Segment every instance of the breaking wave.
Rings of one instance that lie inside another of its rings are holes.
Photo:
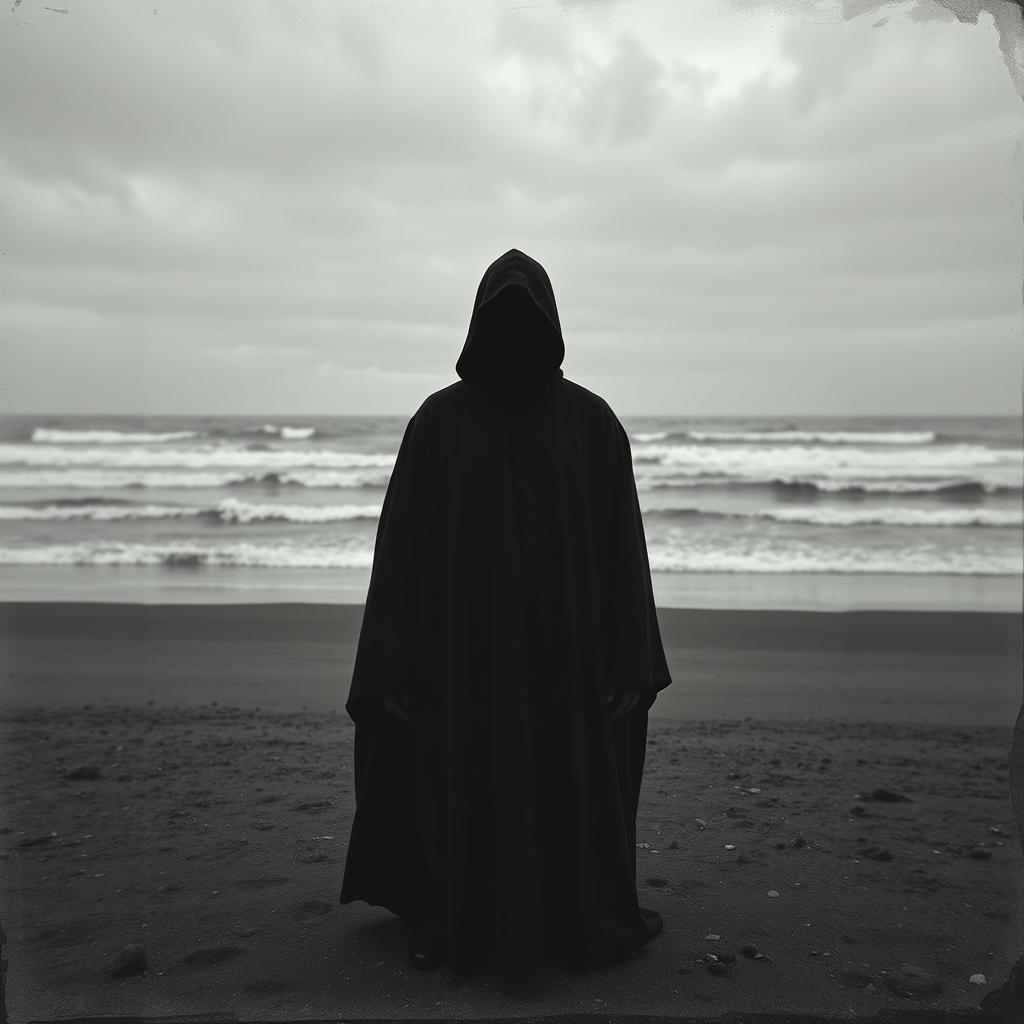
[[[1,444],[0,449],[0,464],[19,467],[67,468],[86,467],[117,469],[176,469],[256,468],[270,470],[304,468],[352,468],[373,467],[390,468],[395,462],[395,454],[338,451],[329,449],[305,450],[250,449],[226,446],[199,446],[184,448],[135,448],[101,449],[54,447],[38,447],[22,444]]]
[[[312,427],[303,427],[277,426],[273,424],[264,424],[261,429],[261,433],[279,436],[282,440],[306,440],[313,437],[316,433],[316,429]]]
[[[37,444],[107,444],[156,443],[171,442],[203,437],[236,436],[271,436],[290,441],[308,440],[318,434],[316,428],[266,423],[258,427],[245,426],[233,431],[229,429],[217,428],[208,432],[193,430],[163,431],[125,431],[109,429],[79,429],[36,427],[31,431],[30,440]]]
[[[924,448],[908,451],[879,448],[871,449],[853,447],[839,450],[822,446],[791,445],[770,447],[678,445],[652,443],[635,446],[632,451],[634,463],[684,469],[692,473],[713,472],[744,476],[815,474],[836,477],[856,473],[863,475],[903,477],[921,474],[949,476],[991,467],[1011,469],[1020,474],[1024,453],[1015,449],[1001,449],[978,445],[962,444]]]
[[[287,505],[245,502],[230,498],[211,506],[187,506],[94,501],[58,502],[33,505],[0,505],[0,521],[39,522],[97,521],[201,519],[228,524],[244,524],[275,521],[288,523],[315,524],[379,518],[381,505]]]
[[[37,427],[32,431],[31,442],[44,444],[131,444],[180,441],[200,436],[194,431],[144,432],[91,429],[85,430],[42,428]]]
[[[737,479],[711,474],[697,475],[664,475],[652,478],[637,479],[638,491],[654,491],[667,488],[697,488],[710,486],[743,489],[758,489],[767,487],[784,497],[800,496],[808,498],[818,495],[857,497],[869,495],[932,495],[943,500],[975,500],[986,495],[1022,493],[1022,486],[969,480],[863,480],[789,479],[775,478],[767,480],[751,479]]]
[[[860,431],[794,430],[778,429],[774,430],[707,431],[686,431],[684,435],[696,441],[736,443],[782,442],[806,444],[855,445],[859,444],[880,445],[909,445],[933,443],[937,434],[933,431]]]
[[[631,439],[641,444],[671,440],[696,442],[703,445],[740,444],[821,444],[825,445],[908,446],[936,443],[941,437],[936,431],[809,430],[780,428],[760,430],[679,430],[635,431],[630,434]]]
[[[960,509],[923,509],[892,507],[882,507],[859,509],[811,506],[761,510],[749,512],[727,512],[694,508],[650,508],[644,514],[668,519],[681,518],[733,519],[761,519],[779,522],[842,527],[869,525],[880,525],[902,527],[1024,527],[1024,511],[980,508]]]
[[[204,471],[116,470],[83,468],[71,470],[53,469],[0,471],[0,489],[24,489],[41,488],[82,490],[131,489],[211,489],[223,487],[259,487],[275,490],[280,487],[302,487],[324,489],[353,488],[386,488],[391,470],[375,468],[346,470],[314,469],[286,472],[248,473],[244,472]]]
[[[892,548],[847,547],[835,548],[799,542],[729,541],[698,541],[688,536],[684,542],[651,544],[648,549],[652,571],[675,573],[733,572],[778,573],[1016,575],[1021,573],[1020,556],[1002,550],[975,548],[949,551],[926,545]],[[207,567],[245,567],[275,569],[370,569],[373,558],[373,541],[368,538],[352,538],[342,542],[232,542],[170,541],[151,544],[99,541],[0,548],[0,564],[24,566],[64,565],[103,566],[163,566],[177,571]]]

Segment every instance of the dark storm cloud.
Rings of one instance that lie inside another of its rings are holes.
[[[567,339],[566,371],[629,410],[764,410],[765,385],[736,375],[737,357],[771,372],[776,406],[796,411],[834,408],[837,377],[849,391],[849,411],[983,410],[1018,386],[1014,334],[1019,315],[1018,99],[999,55],[997,31],[984,13],[974,25],[940,17],[921,35],[912,4],[886,10],[888,22],[816,4],[817,19],[754,11],[721,19],[697,7],[622,4],[436,7],[426,17],[421,6],[174,4],[151,12],[126,4],[74,5],[60,18],[24,3],[4,18],[14,59],[0,69],[7,102],[0,116],[6,379],[16,381],[19,408],[115,408],[142,395],[159,409],[404,411],[452,379],[479,273],[499,252],[516,245],[543,260],[554,281]],[[919,369],[930,344],[943,357],[922,398]]]

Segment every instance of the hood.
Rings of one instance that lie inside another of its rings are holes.
[[[517,249],[510,249],[488,267],[479,284],[467,336],[455,368],[459,377],[482,389],[489,397],[506,406],[527,403],[541,396],[552,383],[563,376],[560,365],[564,357],[564,345],[552,285],[542,265]]]

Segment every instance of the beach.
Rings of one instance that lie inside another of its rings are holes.
[[[404,966],[406,927],[382,908],[337,903],[354,800],[351,772],[353,728],[343,709],[361,615],[360,605],[152,605],[28,603],[0,605],[3,652],[1,867],[11,1021],[91,1014],[233,1013],[242,1018],[477,1017],[567,1013],[719,1015],[739,1011],[826,1013],[851,1020],[890,1007],[970,1008],[1005,977],[1018,956],[1022,921],[1021,845],[1008,794],[1010,743],[1021,700],[1019,614],[907,611],[818,612],[662,608],[658,613],[674,682],[653,707],[638,827],[638,888],[641,904],[663,913],[666,930],[628,962],[584,976],[552,971],[520,987],[486,974],[466,979]],[[107,969],[128,943],[146,947],[146,974],[111,979]],[[710,952],[738,959],[722,976],[713,975],[698,958]],[[750,960],[740,949],[752,943],[766,956]]]

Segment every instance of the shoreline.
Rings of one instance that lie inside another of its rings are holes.
[[[1021,618],[1013,613],[861,610],[842,613],[786,610],[657,609],[673,682],[656,700],[650,717],[705,721],[739,717],[776,721],[815,719],[1012,726],[1021,707]],[[61,706],[108,700],[120,704],[196,704],[215,699],[238,706],[343,711],[363,612],[361,604],[186,604],[152,605],[96,603],[0,603],[0,642],[10,674],[0,690],[0,707]]]
[[[1024,577],[947,574],[652,572],[652,583],[658,608],[782,609],[837,612],[863,610],[984,611],[1024,613]],[[3,567],[5,596],[8,601],[43,603],[57,602],[161,604],[361,604],[366,597],[370,569],[272,569],[245,567],[89,566]]]

